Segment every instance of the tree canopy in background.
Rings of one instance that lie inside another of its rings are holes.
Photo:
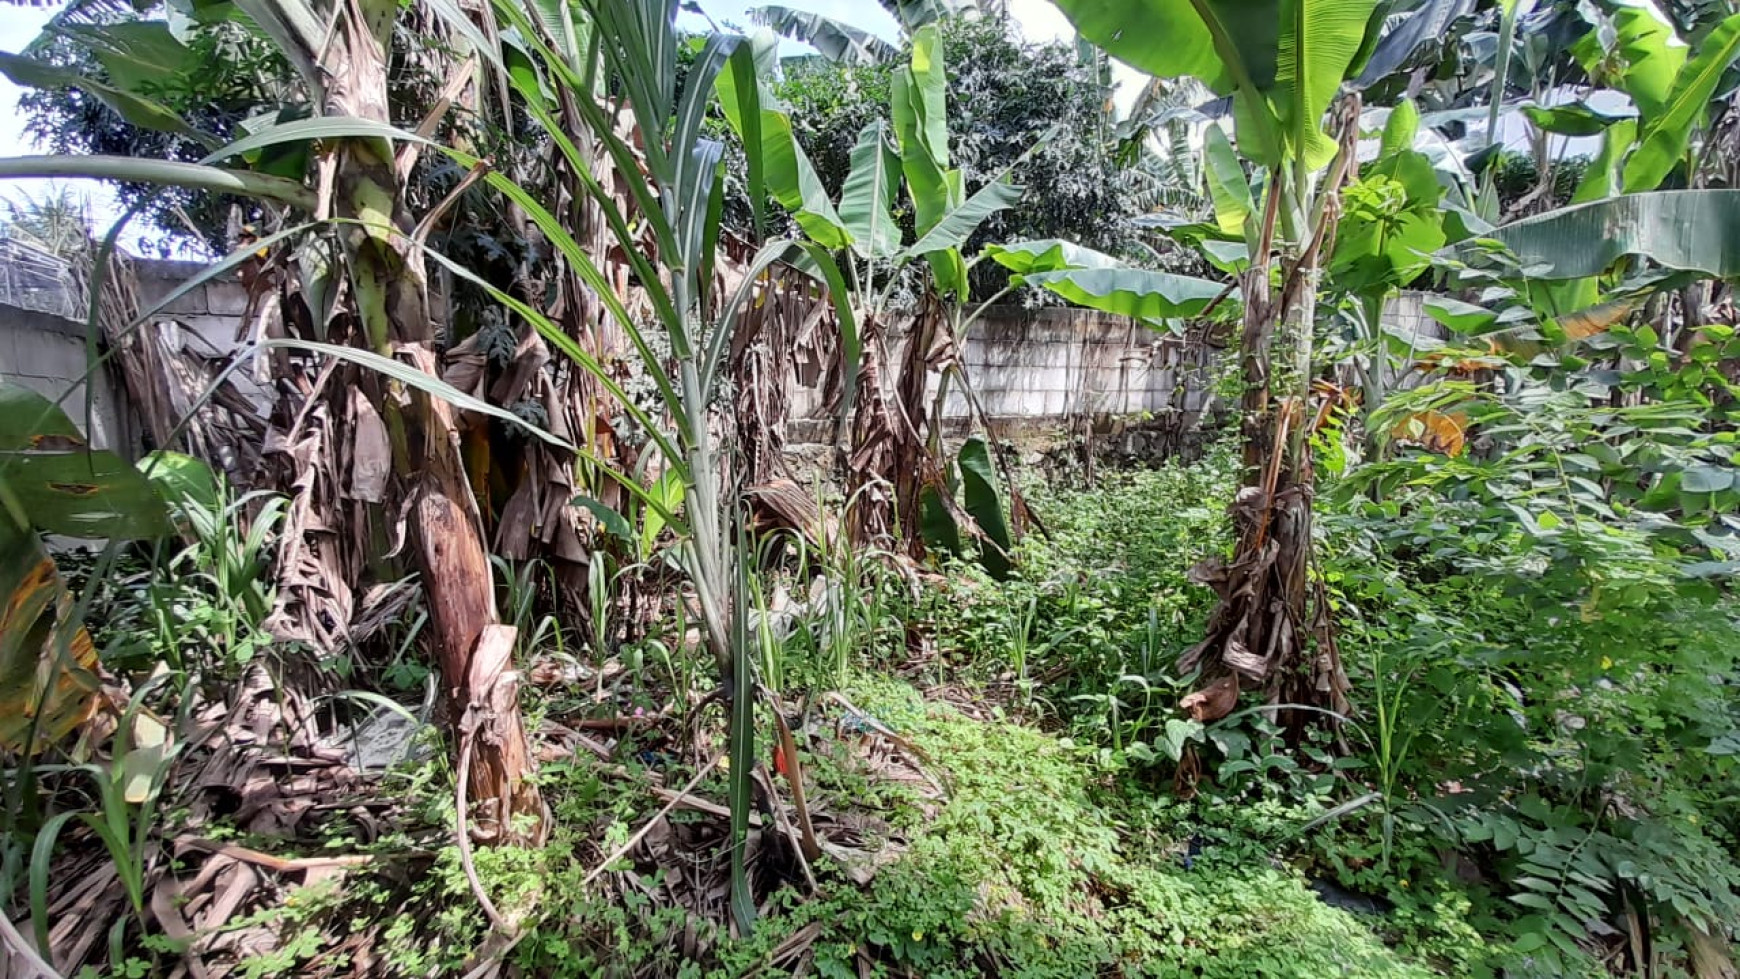
[[[1015,164],[1014,179],[1028,189],[1018,204],[987,219],[966,246],[969,254],[985,243],[1064,238],[1113,254],[1126,252],[1135,241],[1133,219],[1137,214],[1137,182],[1117,158],[1116,123],[1107,110],[1111,93],[1096,57],[1082,57],[1072,44],[1024,42],[1015,23],[1006,17],[953,18],[940,21],[944,63],[948,65],[948,123],[951,153],[971,192]],[[850,170],[852,151],[864,126],[887,115],[891,67],[808,58],[788,62],[778,94],[790,107],[796,134],[830,192],[838,194]],[[982,295],[1001,286],[1001,273],[986,267],[975,275],[975,292]]]

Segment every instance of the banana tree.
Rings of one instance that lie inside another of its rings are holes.
[[[1059,0],[1058,5],[1083,36],[1122,61],[1158,77],[1193,76],[1232,102],[1238,149],[1265,177],[1242,223],[1249,262],[1240,279],[1244,307],[1240,344],[1245,484],[1233,506],[1239,541],[1234,560],[1197,567],[1196,578],[1215,587],[1222,598],[1204,641],[1181,659],[1182,669],[1200,671],[1202,686],[1185,704],[1202,721],[1230,713],[1243,686],[1259,687],[1270,701],[1344,709],[1347,683],[1327,627],[1327,607],[1310,601],[1311,467],[1305,434],[1313,327],[1329,203],[1338,191],[1351,156],[1325,128],[1326,119],[1339,120],[1342,137],[1357,131],[1357,111],[1330,113],[1344,80],[1360,72],[1382,25],[1378,0],[1272,0],[1256,3],[1223,0]],[[1291,336],[1293,389],[1277,397],[1270,347],[1283,320]],[[1317,177],[1334,160],[1337,168],[1326,180]],[[1273,288],[1278,263],[1280,291]]]
[[[475,38],[476,49],[508,86],[575,176],[634,273],[652,316],[644,319],[632,311],[561,219],[530,193],[496,172],[482,178],[512,201],[549,240],[558,258],[592,289],[637,355],[639,371],[657,392],[656,411],[643,410],[619,385],[612,369],[563,336],[537,307],[486,283],[480,284],[594,378],[633,420],[683,488],[681,512],[584,449],[581,455],[661,519],[680,542],[680,557],[730,711],[730,909],[740,932],[750,931],[757,911],[744,863],[755,758],[756,657],[749,639],[748,582],[753,551],[748,547],[739,472],[715,417],[731,351],[752,308],[764,301],[774,269],[800,269],[819,281],[833,302],[849,391],[859,353],[859,335],[844,279],[823,242],[844,244],[842,220],[829,209],[806,162],[789,154],[757,154],[754,149],[790,138],[789,122],[765,106],[758,77],[772,45],[754,46],[738,35],[715,33],[707,38],[678,88],[676,0],[581,0],[584,31],[609,41],[581,50],[511,0],[498,0],[493,9],[503,28],[501,44]],[[762,240],[749,264],[726,274],[720,227],[724,172],[722,143],[707,136],[704,127],[717,91],[725,111],[748,136],[758,226],[764,226],[759,190],[769,187],[832,217],[803,225],[815,240]],[[568,112],[582,125],[565,126]]]
[[[720,75],[720,96],[727,120],[748,149],[750,198],[757,204],[757,224],[765,225],[759,202],[770,196],[777,200],[814,244],[842,255],[864,352],[860,386],[845,406],[856,404],[847,463],[855,532],[865,540],[901,532],[910,552],[922,553],[920,501],[943,485],[940,463],[941,416],[950,378],[965,382],[955,350],[974,318],[989,302],[967,311],[970,264],[961,249],[987,217],[1018,202],[1021,192],[1006,172],[969,195],[960,170],[951,168],[947,128],[947,79],[937,27],[925,25],[913,34],[909,63],[894,75],[891,97],[892,129],[878,121],[861,132],[838,203],[830,200],[771,90],[774,42],[770,34],[757,37],[750,62],[759,67],[757,76]],[[924,281],[922,304],[901,339],[894,297],[915,276]],[[914,238],[908,242],[894,214],[903,192],[913,216]],[[939,369],[942,376],[933,394],[929,380]]]
[[[406,205],[407,148],[421,145],[408,137],[395,152],[388,115],[388,44],[401,6],[391,0],[356,3],[239,0],[201,5],[196,16],[237,19],[254,27],[296,68],[314,119],[266,129],[215,151],[202,163],[95,157],[33,157],[0,161],[0,177],[80,176],[221,191],[278,205],[303,223],[252,247],[302,242],[314,264],[325,262],[327,240],[301,234],[317,225],[331,229],[337,245],[332,261],[342,272],[344,304],[324,311],[323,326],[351,345],[319,348],[334,359],[314,383],[309,406],[331,414],[339,442],[323,451],[354,451],[364,461],[346,490],[347,502],[323,529],[353,540],[370,541],[369,522],[404,513],[413,557],[428,598],[438,664],[477,836],[499,842],[541,842],[549,816],[534,782],[532,760],[517,706],[517,681],[507,657],[514,633],[500,624],[480,517],[459,456],[452,391],[438,380],[425,258]],[[177,125],[149,110],[149,72],[138,72],[138,89],[112,96],[155,126]],[[110,83],[35,74],[40,70],[10,57],[0,66],[25,82],[86,87]],[[192,58],[171,36],[152,46],[154,58]],[[306,557],[311,544],[287,533],[287,559]],[[299,498],[322,476],[306,472],[296,478]],[[220,165],[251,156],[263,170]],[[278,341],[304,353],[319,346]],[[265,154],[283,148],[303,148],[301,154]],[[233,268],[246,256],[233,256],[218,268]],[[91,38],[102,40],[104,28],[91,28]]]

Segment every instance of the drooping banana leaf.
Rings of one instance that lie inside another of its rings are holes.
[[[1018,275],[1055,271],[1064,269],[1113,268],[1123,267],[1123,263],[1108,255],[1075,243],[1058,239],[1044,239],[1010,244],[990,244],[981,253]]]
[[[142,128],[189,137],[209,146],[216,146],[219,140],[187,124],[179,114],[155,100],[111,84],[87,77],[75,71],[31,58],[0,52],[0,72],[14,83],[23,87],[48,90],[76,88],[109,107],[129,123]]]
[[[753,8],[749,12],[751,20],[772,30],[785,38],[811,45],[828,61],[850,65],[883,64],[895,62],[900,54],[899,49],[873,34],[838,19],[809,11],[796,10],[786,6],[770,5]]]
[[[1665,268],[1691,270],[1722,278],[1740,276],[1740,190],[1687,190],[1625,195],[1569,207],[1500,227],[1491,236],[1514,251],[1525,267],[1541,266],[1530,273],[1536,279],[1582,279],[1599,275],[1624,256],[1639,255]]]
[[[1012,540],[1004,502],[997,489],[997,481],[988,443],[981,437],[971,437],[963,444],[958,457],[964,508],[983,533],[980,549],[980,560],[988,573],[1000,580],[1007,578],[1011,571]]]
[[[0,502],[19,526],[84,539],[140,539],[158,536],[169,530],[164,504],[152,485],[138,469],[112,452],[91,450],[71,420],[58,407],[36,393],[16,385],[0,384]]]
[[[1477,0],[1427,0],[1422,4],[1410,11],[1389,31],[1376,40],[1357,77],[1351,83],[1355,89],[1364,90],[1410,66],[1416,53],[1446,41],[1451,36],[1450,27],[1459,19],[1473,13]]]
[[[1024,189],[1011,183],[1005,173],[983,187],[947,214],[906,251],[913,256],[928,255],[947,250],[958,250],[988,217],[1019,202]]]
[[[1541,131],[1558,135],[1577,137],[1587,137],[1599,135],[1615,124],[1628,119],[1626,115],[1605,113],[1595,109],[1585,102],[1576,102],[1555,106],[1542,106],[1534,104],[1520,105],[1520,112]]]
[[[1228,291],[1228,287],[1213,281],[1136,268],[1112,268],[1069,269],[1022,276],[1024,283],[1050,290],[1079,306],[1139,319],[1152,326],[1164,327],[1169,320],[1200,316],[1218,297],[1237,295]]]
[[[906,32],[911,33],[961,12],[964,5],[956,0],[881,0],[881,5],[891,13]]]

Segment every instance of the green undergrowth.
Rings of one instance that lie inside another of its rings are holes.
[[[948,706],[923,701],[910,687],[891,681],[866,679],[853,693],[859,704],[924,749],[945,771],[950,798],[932,820],[912,827],[910,849],[863,890],[834,886],[823,900],[796,904],[752,942],[728,948],[720,975],[738,975],[754,967],[784,936],[812,921],[824,925],[817,943],[816,971],[823,976],[854,977],[857,950],[869,949],[879,975],[974,976],[1425,976],[1433,973],[1388,948],[1364,920],[1324,905],[1297,874],[1256,854],[1230,847],[1188,860],[1193,820],[1184,805],[1129,804],[1115,783],[1092,780],[1086,750],[1065,739],[1008,720],[970,720]]]
[[[880,805],[907,848],[862,888],[824,861],[819,898],[788,889],[748,940],[726,940],[715,928],[643,901],[561,903],[518,948],[516,963],[530,974],[734,976],[783,973],[771,964],[776,950],[813,925],[813,975],[856,978],[861,956],[876,976],[1279,976],[1427,976],[1434,971],[1389,948],[1370,922],[1322,903],[1299,874],[1268,858],[1265,847],[1236,826],[1195,826],[1188,806],[1160,802],[1107,780],[1087,779],[1089,751],[1062,737],[1007,719],[974,720],[947,705],[929,702],[901,681],[869,676],[851,684],[853,701],[930,756],[949,796],[928,820],[916,798],[885,790]],[[553,850],[546,854],[547,900],[577,893]],[[698,962],[682,956],[680,936],[699,931],[708,950]],[[1200,836],[1215,841],[1192,859],[1191,840]],[[812,776],[821,783],[837,776],[821,769]]]
[[[751,938],[738,939],[631,886],[618,894],[579,886],[597,849],[582,842],[602,824],[606,848],[626,837],[657,805],[579,765],[545,771],[545,786],[563,827],[543,850],[487,849],[476,852],[478,875],[505,914],[539,906],[538,923],[511,953],[511,961],[527,975],[732,977],[787,974],[791,962],[772,960],[795,935],[810,936],[811,975],[857,978],[862,957],[874,976],[1173,977],[1410,977],[1442,974],[1423,942],[1420,954],[1391,947],[1399,936],[1385,920],[1329,907],[1312,891],[1305,877],[1273,855],[1304,814],[1272,803],[1218,815],[1117,777],[1096,775],[1092,747],[1002,716],[980,721],[924,697],[904,680],[859,675],[847,686],[854,703],[924,752],[947,800],[928,809],[915,791],[885,782],[867,807],[884,817],[905,849],[862,886],[825,858],[817,868],[821,894],[791,887],[774,896]],[[315,928],[380,926],[375,952],[393,975],[455,975],[488,934],[455,851],[449,846],[405,890],[360,877],[343,888],[294,900],[281,924],[291,937]],[[858,774],[832,770],[829,754],[810,755],[811,781],[848,787]],[[1464,928],[1432,932],[1438,941],[1477,942]],[[661,877],[642,870],[639,882],[656,893]],[[717,798],[719,786],[704,783],[698,794]]]

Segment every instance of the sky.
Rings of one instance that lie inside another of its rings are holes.
[[[35,38],[43,25],[59,8],[0,4],[0,51],[17,53]],[[27,196],[40,198],[48,195],[57,184],[68,187],[89,198],[94,214],[107,214],[113,212],[113,197],[101,183],[88,181],[0,180],[0,196],[17,202]],[[24,133],[24,120],[17,108],[17,101],[23,90],[0,75],[0,156],[32,155],[41,152]]]

